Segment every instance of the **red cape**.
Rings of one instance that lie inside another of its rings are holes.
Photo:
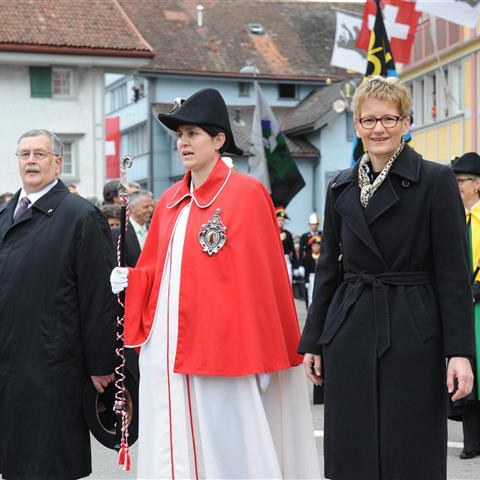
[[[237,376],[285,369],[301,363],[302,358],[296,351],[299,339],[299,329],[295,306],[286,268],[276,219],[270,195],[257,180],[245,175],[232,172],[222,161],[218,161],[207,181],[190,194],[190,173],[163,194],[156,208],[143,251],[135,269],[130,269],[126,300],[125,339],[126,346],[140,346],[147,341],[152,328],[167,250],[175,223],[182,208],[192,201],[186,232],[182,263],[179,305],[178,338],[174,368],[175,373],[220,376]],[[210,256],[201,249],[199,233],[218,208],[222,209],[219,217],[226,228],[226,242],[219,252]]]

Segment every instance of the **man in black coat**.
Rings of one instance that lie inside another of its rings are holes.
[[[135,267],[139,257],[145,241],[148,229],[147,227],[153,214],[154,207],[153,202],[153,197],[152,193],[146,190],[139,190],[129,195],[129,211],[130,215],[125,239],[126,257],[126,263],[128,267]],[[121,229],[117,228],[112,231],[112,237],[115,248],[117,244],[120,230]]]
[[[100,393],[113,378],[114,356],[114,300],[109,287],[109,273],[114,264],[114,259],[109,226],[100,211],[80,196],[71,194],[59,179],[62,165],[63,146],[57,136],[45,130],[33,130],[21,136],[17,145],[18,164],[23,186],[0,212],[0,402],[0,472],[5,479],[77,479],[91,474],[90,436],[83,414],[82,395],[86,381],[91,381]]]
[[[309,224],[310,230],[302,235],[300,238],[300,256],[299,260],[301,261],[309,256],[311,252],[311,244],[310,240],[314,237],[321,236],[321,232],[319,229],[319,219],[318,215],[314,211],[309,217]]]

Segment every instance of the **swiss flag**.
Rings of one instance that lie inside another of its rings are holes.
[[[120,177],[120,117],[107,117],[105,120],[105,131],[106,141],[105,145],[106,165],[106,178],[108,179]]]
[[[408,62],[416,31],[419,17],[422,13],[415,10],[415,2],[406,0],[383,0],[381,4],[385,26],[390,43],[395,62],[406,64]],[[362,27],[356,42],[357,47],[368,51],[371,32],[374,26],[376,10],[376,2],[373,0],[367,0],[364,9]]]

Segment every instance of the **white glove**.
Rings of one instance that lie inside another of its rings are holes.
[[[300,266],[293,271],[293,275],[295,278],[300,277],[304,277],[305,273],[305,268],[302,266]]]
[[[262,393],[266,392],[269,386],[271,378],[271,374],[267,373],[262,373],[257,375],[259,386]]]
[[[128,276],[129,272],[128,268],[122,267],[115,267],[111,273],[110,280],[112,292],[115,294],[122,292],[128,285]]]

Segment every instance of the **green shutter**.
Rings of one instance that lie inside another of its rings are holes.
[[[30,67],[31,97],[52,97],[51,67]]]

